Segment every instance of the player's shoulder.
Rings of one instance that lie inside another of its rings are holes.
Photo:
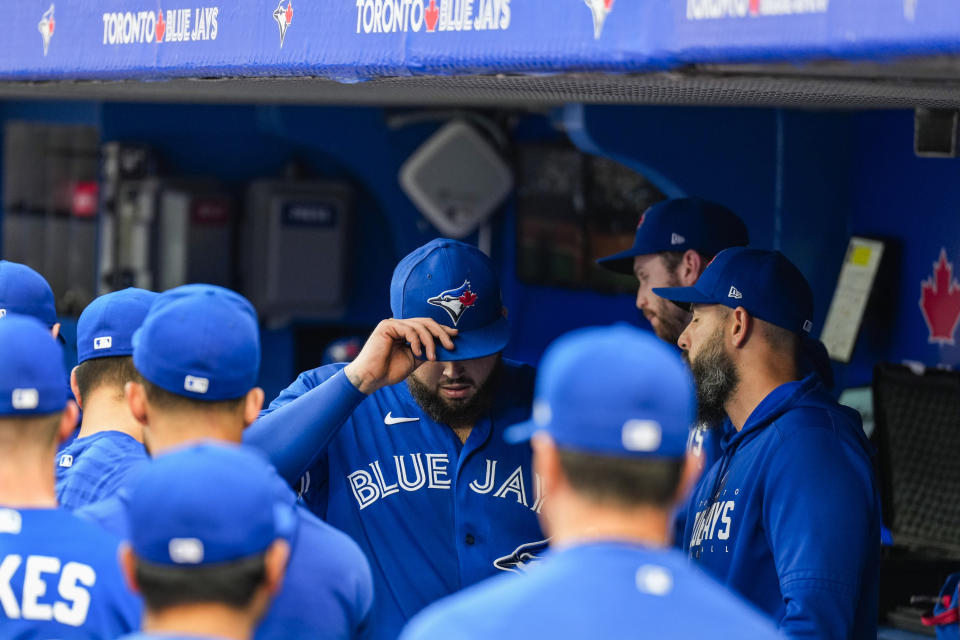
[[[126,489],[121,488],[112,496],[77,509],[72,513],[78,518],[116,537],[125,538],[127,533],[126,505],[129,496]]]
[[[465,638],[479,637],[489,631],[491,625],[497,625],[497,618],[511,615],[508,609],[521,604],[530,577],[511,573],[490,578],[431,604],[411,619],[400,636],[400,640],[429,640],[445,638]]]
[[[335,569],[351,574],[359,568],[369,573],[369,566],[365,555],[355,541],[348,535],[332,526],[301,506],[296,506],[298,521],[297,544],[312,554],[316,554],[317,550],[322,550],[321,555],[324,563]]]
[[[18,510],[0,507],[0,527],[6,533],[15,534],[5,539],[13,543],[21,534],[24,544],[44,543],[53,544],[60,550],[66,552],[77,553],[89,560],[100,560],[112,566],[116,561],[115,551],[120,542],[119,537],[94,523],[62,508],[33,510]]]
[[[294,383],[299,384],[308,389],[318,386],[346,367],[347,363],[333,363],[335,364],[324,365],[301,372]]]
[[[824,450],[835,449],[840,442],[866,452],[868,448],[862,430],[862,423],[858,414],[852,410],[839,404],[832,397],[798,405],[786,411],[775,420],[773,424],[778,443],[798,453],[806,449],[815,453]]]
[[[77,459],[81,464],[86,461],[91,464],[103,464],[112,467],[118,464],[127,464],[148,458],[144,445],[128,434],[117,431],[104,431],[87,437],[96,439],[89,443]]]
[[[697,565],[691,563],[685,554],[675,549],[656,551],[654,565],[668,570],[672,577],[668,583],[658,580],[652,580],[650,586],[659,587],[668,584],[672,597],[671,601],[685,607],[688,602],[698,602],[698,615],[715,627],[716,633],[714,637],[724,638],[735,637],[746,637],[764,640],[771,638],[780,638],[775,626],[767,617],[716,580]],[[641,580],[639,570],[637,578],[639,589]]]

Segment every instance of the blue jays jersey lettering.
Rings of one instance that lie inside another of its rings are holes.
[[[4,638],[31,639],[112,639],[137,627],[140,619],[140,602],[125,586],[117,560],[118,540],[100,529],[62,509],[30,509],[18,510],[0,507],[0,627]]]
[[[702,481],[703,473],[712,466],[712,464],[722,456],[722,436],[725,424],[711,426],[699,425],[691,430],[687,445],[688,452],[697,460],[702,473],[698,482]],[[682,548],[684,533],[686,526],[687,513],[689,509],[689,499],[678,507],[674,514],[673,527],[673,542],[675,547]],[[696,488],[691,494],[691,498],[696,492]]]
[[[871,460],[871,448],[862,431],[859,415],[837,404],[812,374],[802,381],[781,385],[762,401],[739,432],[728,425],[723,441],[723,456],[704,474],[690,503],[684,538],[685,549],[705,570],[773,617],[788,636],[863,640],[876,637],[880,511]]]
[[[535,551],[546,545],[536,517],[545,498],[539,478],[532,472],[530,445],[508,445],[503,438],[503,428],[528,418],[532,397],[533,369],[504,360],[497,398],[489,416],[479,420],[463,445],[450,427],[432,421],[413,399],[405,382],[381,389],[362,400],[317,459],[300,485],[309,485],[302,498],[317,514],[355,539],[370,559],[375,587],[374,637],[394,639],[404,623],[428,603],[501,571],[519,570],[530,563]],[[271,404],[266,413],[280,408],[335,375],[344,365],[333,365],[305,372]]]
[[[673,550],[656,551],[625,543],[597,542],[549,553],[532,572],[524,576],[504,576],[484,582],[434,604],[413,619],[401,635],[401,640],[584,638],[693,638],[769,640],[780,637],[772,623],[691,565],[681,553]]]
[[[303,508],[298,506],[296,530],[289,533],[291,553],[282,587],[267,614],[256,629],[255,640],[284,640],[288,638],[320,637],[343,640],[365,636],[372,608],[373,588],[369,564],[355,542]],[[128,492],[122,488],[114,497],[78,510],[76,515],[93,520],[119,537],[127,537],[126,503],[129,498]],[[292,503],[297,500],[296,495],[280,477],[276,475],[275,488],[278,498]]]
[[[97,502],[110,496],[128,481],[136,466],[148,459],[144,446],[132,437],[124,433],[116,431],[105,431],[80,438],[61,450],[56,459],[56,491],[59,504],[65,508],[72,509]]]

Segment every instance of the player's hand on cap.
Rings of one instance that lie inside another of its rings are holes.
[[[380,322],[369,337],[355,360],[346,366],[344,371],[351,383],[363,393],[369,394],[383,387],[393,385],[405,379],[426,360],[436,361],[436,341],[449,351],[455,348],[452,338],[457,335],[457,330],[443,325],[430,318],[410,318],[406,319],[388,319]]]

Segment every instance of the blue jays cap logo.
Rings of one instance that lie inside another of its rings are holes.
[[[455,326],[457,325],[464,312],[476,303],[478,296],[470,290],[470,282],[466,279],[463,284],[457,288],[444,291],[438,295],[427,300],[428,304],[441,307],[449,314]]]

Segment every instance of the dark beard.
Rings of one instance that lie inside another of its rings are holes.
[[[726,416],[724,405],[730,398],[739,383],[739,376],[731,357],[723,348],[721,327],[711,337],[701,354],[697,356],[695,361],[690,362],[686,352],[683,357],[690,363],[692,373],[695,380],[698,406],[698,420],[711,429],[722,422]]]
[[[490,410],[498,388],[502,369],[502,360],[498,359],[497,363],[485,382],[479,386],[473,396],[465,400],[451,400],[445,399],[412,376],[407,377],[407,384],[412,396],[425,413],[434,421],[440,424],[459,426],[473,425]]]

